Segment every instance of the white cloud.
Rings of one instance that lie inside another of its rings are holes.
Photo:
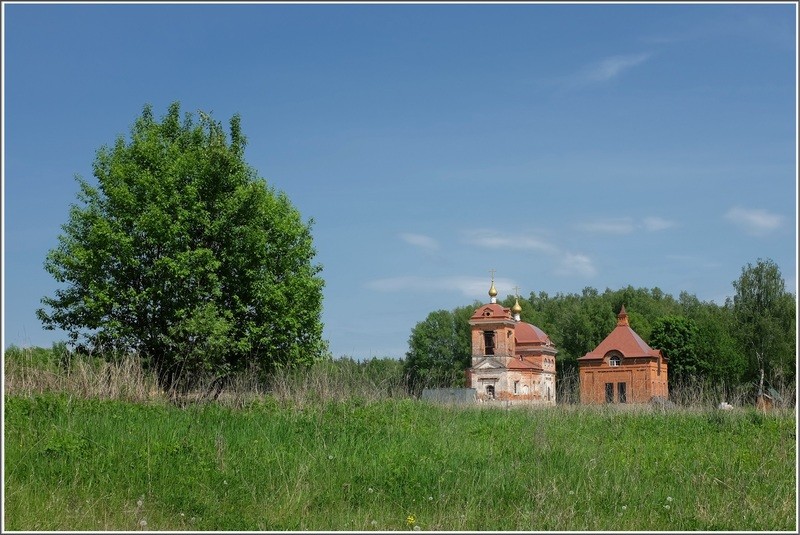
[[[451,291],[458,292],[465,296],[473,298],[483,298],[489,290],[489,284],[486,277],[455,276],[447,277],[400,276],[378,279],[367,282],[365,286],[370,289],[383,292],[432,292]],[[500,295],[511,294],[516,283],[512,279],[498,278],[493,281]]]
[[[725,218],[742,228],[748,234],[756,236],[764,235],[780,227],[782,220],[781,216],[759,209],[746,209],[738,207],[733,207],[725,214]]]
[[[635,54],[609,56],[588,64],[571,74],[561,77],[543,80],[543,83],[568,88],[580,88],[609,81],[618,77],[627,71],[646,62],[652,55],[649,51]]]
[[[638,53],[640,54],[610,56],[587,66],[577,74],[576,81],[588,83],[591,82],[603,82],[609,80],[618,76],[625,71],[630,69],[646,61],[652,55],[648,53]]]
[[[589,257],[582,254],[565,253],[561,256],[559,265],[556,269],[556,274],[565,276],[574,275],[589,277],[596,275],[597,271]]]
[[[575,225],[578,230],[595,233],[624,235],[632,233],[638,228],[643,228],[648,231],[658,231],[667,229],[675,226],[675,222],[662,218],[654,216],[644,218],[639,224],[631,218],[602,219]]]
[[[634,231],[634,223],[632,219],[628,218],[621,218],[619,219],[611,219],[601,220],[577,225],[577,228],[584,231],[597,233],[618,234],[628,234]]]
[[[465,242],[474,245],[487,248],[502,249],[537,250],[553,254],[557,252],[557,248],[546,241],[534,236],[525,234],[506,234],[490,230],[476,230],[463,233]]]
[[[399,236],[402,240],[411,245],[429,250],[435,250],[439,249],[439,245],[436,240],[428,236],[419,234],[407,233],[401,233]]]
[[[553,271],[556,275],[565,276],[577,276],[590,277],[595,275],[597,271],[589,257],[583,254],[565,252],[558,247],[540,238],[527,234],[508,234],[492,230],[483,229],[464,232],[464,241],[469,244],[491,249],[524,250],[531,250],[540,252],[547,255],[555,261]],[[633,224],[628,222],[629,227],[633,228]]]
[[[658,217],[646,217],[643,221],[644,226],[646,230],[651,231],[658,231],[673,227],[675,224],[674,222]]]

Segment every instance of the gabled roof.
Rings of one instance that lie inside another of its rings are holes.
[[[480,307],[474,312],[470,319],[470,320],[491,319],[512,319],[511,314],[511,310],[493,302],[492,304],[487,304]]]
[[[504,368],[505,367],[501,364],[492,360],[487,359],[472,368],[474,370],[479,370]]]
[[[616,326],[608,336],[594,349],[577,360],[583,360],[602,359],[608,352],[613,350],[617,351],[627,358],[634,357],[657,357],[661,356],[660,351],[653,349],[629,326],[627,314],[623,305],[618,316],[618,321]]]

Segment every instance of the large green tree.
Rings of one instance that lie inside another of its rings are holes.
[[[736,329],[731,307],[717,305],[712,302],[701,302],[697,297],[681,291],[679,299],[682,310],[682,314],[693,321],[697,327],[696,347],[698,353],[707,363],[706,378],[714,382],[720,382],[727,386],[737,385],[743,383],[747,370],[748,363],[744,353],[740,350],[738,342],[735,336]]]
[[[409,339],[409,347],[404,364],[404,370],[411,393],[418,394],[424,387],[460,387],[465,385],[465,370],[471,365],[471,340],[469,318],[480,303],[474,305],[456,308],[452,311],[442,310],[431,312],[425,320],[416,324]]]
[[[113,145],[99,148],[93,166],[95,185],[79,177],[79,203],[73,204],[56,248],[48,253],[44,267],[62,285],[52,297],[45,297],[38,315],[46,328],[66,330],[72,342],[109,354],[134,351],[158,371],[165,386],[188,385],[203,375],[222,375],[233,369],[254,366],[262,370],[311,362],[327,353],[320,319],[323,283],[312,243],[311,221],[305,223],[284,193],[273,190],[244,160],[245,141],[239,115],[232,116],[228,138],[221,124],[201,111],[197,122],[190,113],[181,118],[180,105],[174,102],[159,123],[148,104],[134,123],[128,140],[120,136]]]
[[[681,316],[665,316],[655,321],[649,346],[661,350],[668,360],[669,370],[669,381],[671,386],[683,384],[691,380],[702,380],[708,372],[709,365],[700,350],[699,329],[696,323],[691,319]]]
[[[749,264],[742,268],[741,276],[733,283],[735,291],[732,306],[738,340],[751,362],[750,371],[755,373],[759,391],[763,390],[764,376],[773,381],[782,381],[794,379],[796,340],[796,308],[794,296],[785,290],[785,284],[778,267],[774,261],[758,259],[755,265]]]

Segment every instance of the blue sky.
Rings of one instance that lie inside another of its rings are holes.
[[[323,320],[333,356],[403,357],[412,328],[430,312],[486,300],[492,268],[500,294],[569,293],[591,288],[656,287],[675,296],[685,290],[703,300],[723,303],[745,264],[769,257],[779,265],[791,293],[797,286],[797,13],[795,4],[560,4],[327,5],[3,4],[3,175],[3,344],[48,346],[65,334],[42,329],[34,312],[57,285],[42,267],[76,198],[75,174],[89,178],[96,149],[126,134],[147,102],[160,117],[175,100],[187,111],[205,110],[224,123],[239,112],[248,142],[245,160],[276,188],[285,191],[306,219],[314,218],[313,235],[326,282]]]

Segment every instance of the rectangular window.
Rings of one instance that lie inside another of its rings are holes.
[[[626,383],[624,382],[619,382],[621,383],[617,383],[618,399],[619,403],[626,403],[627,399],[626,398]]]
[[[612,383],[605,383],[605,402],[608,403],[613,403],[614,399],[614,384]]]
[[[513,392],[515,395],[518,394],[518,389],[519,381],[514,381],[513,388]]]
[[[494,331],[484,331],[485,355],[494,355],[495,341],[495,335]]]

